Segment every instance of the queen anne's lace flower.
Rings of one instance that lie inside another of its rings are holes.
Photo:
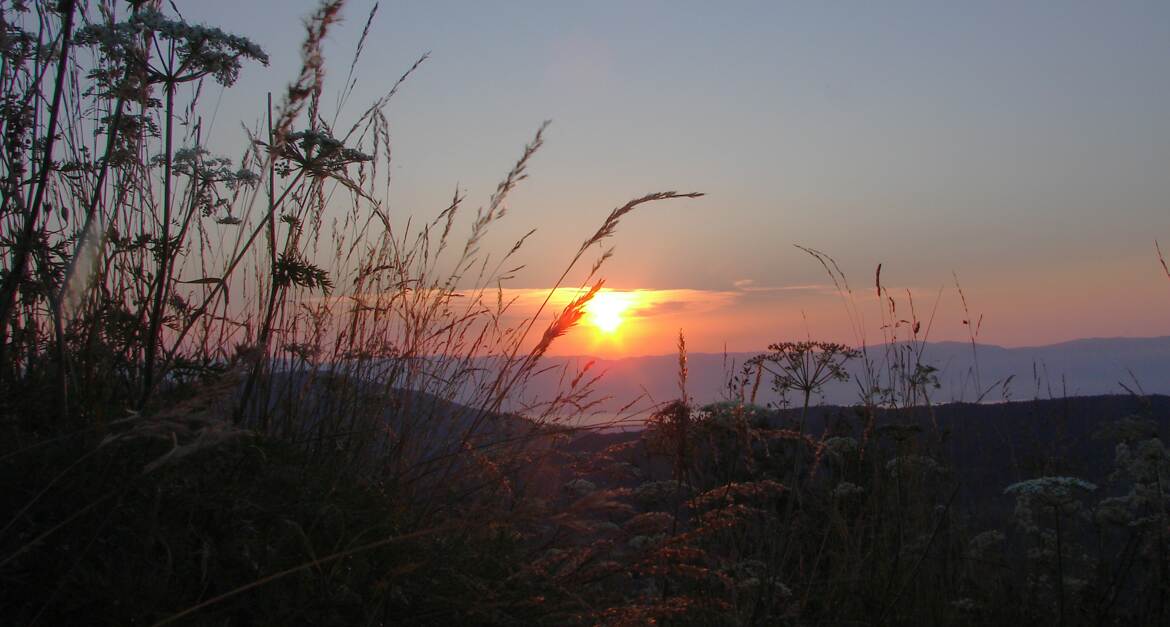
[[[1056,477],[1042,477],[1020,482],[1010,485],[1004,490],[1004,494],[1020,496],[1033,496],[1056,499],[1070,498],[1075,491],[1079,490],[1091,492],[1097,489],[1097,485],[1075,477],[1058,476]]]
[[[945,470],[935,459],[921,455],[903,455],[890,460],[886,463],[886,468],[892,477],[896,478],[900,477],[904,479],[918,475],[943,474]]]
[[[830,437],[824,441],[824,446],[830,452],[839,455],[845,455],[855,453],[858,449],[858,443],[855,438],[846,436]]]
[[[113,24],[93,24],[79,30],[75,39],[79,44],[99,46],[106,58],[127,60],[136,64],[149,75],[150,82],[187,82],[210,75],[221,85],[230,86],[237,80],[242,59],[253,59],[267,66],[269,59],[267,54],[255,43],[244,37],[227,33],[218,28],[201,25],[193,25],[181,20],[170,20],[157,10],[147,9],[138,12],[125,21]],[[141,43],[144,35],[150,35],[175,49],[175,61],[163,68],[151,64]]]
[[[1081,503],[1078,499],[1081,493],[1096,491],[1097,485],[1075,477],[1057,476],[1055,477],[1042,477],[1013,484],[1004,489],[1004,495],[1014,495],[1016,499],[1015,517],[1018,524],[1027,531],[1035,533],[1042,531],[1038,516],[1043,509],[1055,509],[1058,515],[1073,515],[1081,509]]]
[[[833,489],[833,497],[840,499],[848,499],[864,495],[865,491],[862,487],[850,482],[842,482]]]
[[[1005,535],[1001,532],[997,530],[989,530],[981,533],[973,537],[968,544],[969,553],[974,557],[985,558],[992,549],[1001,545],[1006,539]]]
[[[564,484],[563,489],[567,492],[578,497],[587,495],[595,491],[597,486],[594,483],[584,479],[574,479]]]

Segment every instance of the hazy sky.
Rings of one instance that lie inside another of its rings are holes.
[[[881,3],[453,2],[383,2],[361,65],[353,109],[377,97],[425,51],[432,56],[389,106],[395,161],[392,213],[430,217],[444,206],[457,183],[475,206],[484,201],[543,119],[553,119],[546,143],[492,242],[502,248],[533,226],[540,230],[525,250],[530,269],[511,287],[544,288],[613,206],[652,190],[704,191],[707,198],[648,206],[629,216],[614,241],[617,253],[603,272],[612,288],[664,290],[655,307],[642,307],[621,346],[599,346],[582,333],[563,344],[560,352],[669,353],[682,325],[694,350],[750,350],[797,334],[851,340],[843,311],[818,263],[791,245],[798,242],[833,254],[854,283],[862,308],[874,307],[872,281],[879,262],[887,285],[913,289],[920,307],[945,287],[932,339],[966,338],[951,272],[957,273],[973,310],[984,317],[981,341],[1011,345],[1039,344],[1080,337],[1170,334],[1170,282],[1160,275],[1153,240],[1170,238],[1170,2],[885,2]],[[258,41],[274,59],[270,67],[246,70],[239,85],[221,96],[216,133],[235,136],[239,120],[256,120],[266,91],[278,91],[296,72],[302,19],[315,3],[297,0],[178,1],[187,19],[215,24]],[[371,3],[353,0],[328,49],[334,88],[341,82]]]

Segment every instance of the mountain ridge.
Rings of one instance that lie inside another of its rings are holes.
[[[974,350],[969,342],[926,342],[922,347],[923,362],[936,368],[939,387],[931,392],[931,402],[1003,401],[1126,393],[1170,394],[1170,336],[1145,337],[1083,338],[1049,345],[1012,347],[976,343]],[[582,356],[553,356],[545,358],[553,372],[529,385],[529,393],[546,396],[553,392],[560,368],[579,369],[593,361],[592,371],[606,374],[596,383],[595,396],[609,399],[597,406],[603,412],[613,412],[640,396],[652,404],[679,397],[677,354],[612,357]],[[755,352],[730,352],[726,353],[688,353],[688,392],[695,402],[704,403],[725,400],[731,396],[727,382]],[[862,367],[858,359],[848,365],[851,381],[829,383],[814,400],[819,404],[851,405],[860,398],[856,376]],[[869,346],[867,354],[879,372],[885,373],[885,357],[888,345]],[[781,402],[765,380],[760,388],[760,404]]]
[[[979,350],[985,349],[1009,351],[1051,349],[1069,346],[1108,342],[1125,343],[1134,343],[1154,341],[1164,341],[1170,348],[1170,335],[1160,335],[1158,336],[1097,336],[1073,339],[1047,344],[1012,346],[976,342],[975,347]],[[677,352],[672,353],[658,353],[609,357],[595,354],[551,355],[549,359],[590,359],[612,361],[620,361],[662,357],[677,358]],[[700,351],[688,351],[688,356],[756,355],[767,351],[732,351],[722,352]],[[928,347],[950,347],[970,349],[972,345],[969,341],[953,340],[929,341],[925,343]],[[870,349],[884,348],[887,344],[872,344],[866,346]],[[907,345],[911,342],[897,342],[896,345]]]

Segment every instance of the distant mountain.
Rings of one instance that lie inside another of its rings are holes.
[[[940,387],[932,393],[932,402],[956,402],[1020,400],[1125,393],[1127,388],[1152,394],[1170,394],[1170,337],[1084,339],[1046,346],[1011,348],[981,344],[972,349],[971,344],[958,342],[927,343],[924,352],[924,362],[937,368]],[[577,369],[594,360],[592,371],[606,373],[596,386],[597,394],[611,398],[598,407],[604,412],[614,412],[641,395],[659,402],[679,397],[677,354],[613,359],[581,357],[548,357],[548,365]],[[687,393],[701,404],[727,398],[727,379],[757,353],[701,354],[688,355]],[[857,381],[827,386],[818,403],[850,406],[858,400]],[[555,388],[560,372],[551,372],[533,382],[525,392],[531,397],[546,396]],[[870,358],[883,370],[885,346],[869,348]],[[778,401],[765,381],[760,387],[760,403]],[[858,372],[860,364],[853,363],[849,370]]]
[[[274,375],[258,388],[253,402],[245,416],[244,425],[255,428],[263,419],[269,422],[267,429],[293,441],[307,443],[326,443],[331,447],[348,446],[363,451],[376,465],[387,452],[420,466],[446,460],[457,454],[466,443],[484,448],[522,443],[541,432],[541,427],[528,419],[507,413],[483,411],[424,391],[398,389],[332,373],[285,372]]]

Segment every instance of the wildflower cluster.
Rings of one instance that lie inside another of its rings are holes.
[[[105,59],[123,60],[131,65],[131,72],[145,71],[149,82],[188,82],[210,75],[221,85],[230,86],[237,80],[243,60],[248,59],[268,65],[268,55],[256,44],[245,37],[229,34],[218,28],[200,25],[193,25],[181,20],[174,20],[153,9],[141,9],[124,22],[109,24],[93,24],[80,29],[77,35],[78,44],[97,46]],[[149,48],[143,46],[143,37],[158,39],[170,45],[177,60],[162,65],[152,62],[149,57]]]

